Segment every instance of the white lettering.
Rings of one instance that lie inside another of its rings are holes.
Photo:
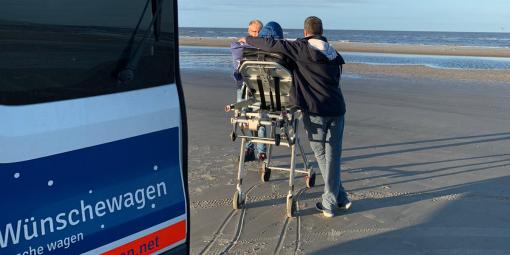
[[[132,206],[134,206],[133,195],[132,193],[128,193],[124,194],[124,207],[128,208]]]
[[[18,244],[19,242],[20,232],[22,220],[18,220],[16,228],[16,234],[14,234],[14,230],[12,224],[10,223],[6,225],[5,230],[5,234],[1,232],[0,233],[0,244],[1,248],[5,248],[8,244],[9,238],[10,237],[12,244]]]
[[[49,224],[50,233],[52,233],[54,232],[54,228],[53,219],[52,217],[48,217],[45,219],[41,220],[41,235],[43,235],[43,237],[46,233],[45,223],[48,222]]]
[[[104,202],[103,201],[99,201],[95,206],[95,212],[98,217],[101,217],[105,215],[106,213],[105,208],[106,210],[106,206]]]
[[[141,209],[145,207],[145,198],[144,189],[138,189],[135,193],[135,199],[137,204],[139,204],[139,206],[137,206],[137,209]]]
[[[158,193],[158,197],[159,197],[163,196],[161,195],[161,191],[162,189],[165,196],[167,193],[166,187],[166,183],[164,182],[160,182],[162,183],[157,184]]]
[[[139,188],[132,192],[128,192],[117,196],[110,197],[92,204],[87,204],[84,200],[80,200],[79,207],[72,208],[68,211],[60,213],[53,217],[39,218],[32,217],[18,220],[17,223],[7,222],[4,229],[0,229],[0,248],[5,248],[11,245],[19,244],[23,240],[28,241],[54,232],[63,230],[70,226],[75,226],[88,220],[92,220],[96,217],[102,217],[108,213],[112,213],[133,207],[139,210],[145,208],[147,204],[147,200],[152,200],[167,195],[166,182],[161,182],[155,185],[150,185],[144,188]],[[52,243],[48,243],[48,249],[68,248],[78,237],[71,237],[68,240],[64,239]],[[25,253],[19,252],[20,255]]]
[[[63,239],[58,240],[53,242],[51,242],[46,245],[49,252],[62,248],[67,249],[71,246],[71,245],[80,241],[83,240],[83,233],[78,233],[80,234],[70,236]]]
[[[85,205],[84,201],[82,200],[80,201],[81,207],[81,211],[83,223],[87,221],[86,212],[87,210],[89,213],[89,217],[91,221],[94,218],[93,213],[92,206],[90,205]]]
[[[154,186],[150,185],[152,186],[148,186],[146,190],[147,199],[148,197],[150,201],[151,200],[157,197],[154,195],[153,194],[155,193],[155,189]]]
[[[108,208],[110,213],[112,213],[116,211],[121,210],[122,204],[122,196],[121,194],[118,198],[116,197],[112,197],[111,200],[107,199],[106,202]]]
[[[69,224],[73,226],[78,224],[81,222],[78,220],[74,221],[73,219],[73,215],[79,216],[77,215],[79,215],[79,211],[76,209],[74,209],[70,211],[68,215],[68,220]]]
[[[63,218],[67,215],[65,213],[61,213],[56,216],[56,222],[60,224],[60,226],[57,226],[56,230],[62,230],[66,228],[67,226],[67,221]]]
[[[25,240],[30,240],[38,237],[37,224],[37,222],[35,222],[35,218],[33,217],[31,217],[29,221],[29,219],[25,219],[24,230],[24,234]],[[29,228],[30,222],[31,220],[32,222],[32,233],[30,234]]]

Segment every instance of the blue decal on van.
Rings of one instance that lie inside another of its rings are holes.
[[[0,213],[0,254],[77,254],[94,249],[185,214],[186,210],[180,164],[179,145],[179,127],[160,131],[56,155],[15,163],[0,164],[0,189],[2,209]]]

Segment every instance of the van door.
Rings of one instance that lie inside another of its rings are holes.
[[[0,254],[30,255],[49,254],[189,254],[189,214],[187,184],[187,138],[184,102],[179,76],[178,54],[177,11],[176,1],[167,0],[3,0],[0,9],[0,191],[2,202],[0,213]]]

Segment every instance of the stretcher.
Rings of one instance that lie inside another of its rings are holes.
[[[267,159],[259,163],[259,174],[262,182],[269,182],[272,170],[284,171],[289,173],[289,189],[286,199],[286,213],[288,217],[294,217],[296,210],[294,198],[294,181],[296,173],[305,174],[306,187],[314,187],[316,175],[314,170],[309,163],[301,145],[298,129],[302,114],[299,108],[290,104],[289,99],[292,88],[293,90],[292,76],[288,61],[280,54],[264,52],[256,49],[245,49],[239,71],[243,78],[243,100],[226,106],[224,111],[232,112],[233,116],[230,120],[232,127],[230,137],[232,141],[241,139],[236,191],[233,196],[232,203],[234,209],[239,209],[245,206],[246,198],[243,188],[243,180],[246,175],[244,160],[246,143],[250,141],[255,144],[267,144]],[[274,146],[279,147],[286,147],[290,149],[290,167],[281,167],[271,164],[272,151]],[[258,137],[255,133],[261,126],[265,126],[269,131],[266,137]],[[296,169],[296,160],[298,151],[303,161],[303,169]]]

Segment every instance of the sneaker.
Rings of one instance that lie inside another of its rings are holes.
[[[348,200],[347,201],[342,203],[338,203],[337,206],[340,208],[338,209],[346,210],[344,211],[350,210],[352,206],[352,202]]]
[[[267,157],[266,153],[262,152],[258,154],[258,157],[259,161],[264,161],[268,158]]]
[[[328,218],[334,217],[334,214],[332,210],[327,210],[329,209],[324,208],[321,202],[317,202],[315,208],[316,206],[316,208],[320,213],[321,211],[323,215]]]
[[[247,150],[246,148],[244,162],[248,162],[256,160],[255,159],[255,153],[253,149],[248,148]]]

